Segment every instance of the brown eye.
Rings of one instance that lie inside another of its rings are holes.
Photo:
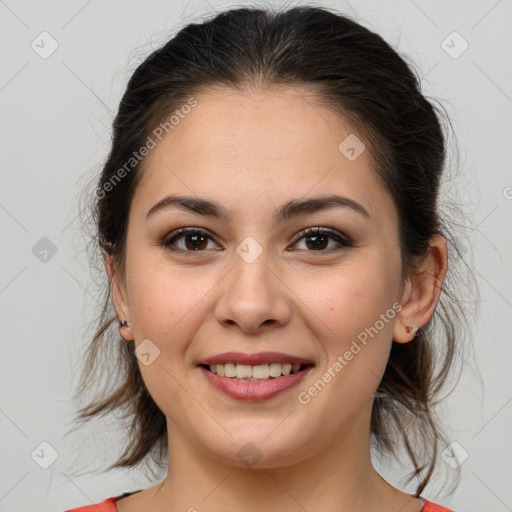
[[[160,243],[165,247],[177,252],[203,252],[208,249],[208,241],[215,241],[207,231],[197,228],[182,228],[172,232]],[[306,240],[306,252],[329,252],[338,250],[352,245],[349,238],[335,231],[318,228],[309,228],[301,233],[302,236],[296,240],[295,245],[302,240]],[[335,242],[334,246],[329,247],[329,243],[333,241]],[[181,247],[177,246],[177,243],[183,241]]]
[[[175,251],[192,252],[196,251],[201,252],[207,249],[208,240],[213,240],[207,232],[196,228],[181,228],[170,233],[162,242],[163,246]],[[183,240],[184,242],[182,246],[177,248],[173,247],[177,241]]]
[[[301,237],[294,243],[297,243],[305,238],[306,242],[306,247],[309,252],[330,252],[330,250],[337,250],[343,247],[351,246],[350,240],[347,237],[332,231],[319,228],[309,228],[303,232]],[[329,244],[329,241],[336,241],[337,246],[328,248]]]

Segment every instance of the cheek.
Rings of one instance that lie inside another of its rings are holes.
[[[397,297],[400,275],[399,262],[394,258],[385,259],[376,254],[368,253],[320,279],[312,280],[310,285],[316,282],[316,287],[302,287],[304,302],[312,311],[310,328],[315,331],[316,337],[321,340],[326,358],[322,370],[331,373],[324,378],[334,383],[322,397],[328,403],[331,399],[334,403],[347,404],[347,400],[355,407],[367,401],[374,393],[381,379],[387,363],[392,342],[394,319],[399,308]],[[388,260],[393,263],[381,263]]]
[[[131,297],[131,305],[134,316],[137,320],[137,327],[141,334],[147,337],[152,335],[159,339],[161,338],[160,332],[164,329],[170,329],[179,317],[184,301],[177,300],[177,291],[180,287],[178,282],[171,282],[173,281],[154,271],[143,271],[133,276],[130,293]]]
[[[176,411],[183,411],[190,407],[190,395],[185,391],[189,368],[184,366],[188,349],[204,319],[206,302],[202,301],[206,292],[207,278],[201,285],[186,272],[169,273],[169,268],[158,268],[153,265],[150,271],[142,271],[132,274],[131,286],[132,310],[136,324],[135,336],[138,344],[149,338],[158,348],[158,356],[148,366],[139,361],[139,366],[143,380],[151,396],[158,406],[168,418],[175,419]]]
[[[179,324],[179,319],[185,315],[190,303],[194,298],[194,291],[181,280],[178,275],[171,274],[168,268],[164,269],[141,255],[137,254],[132,257],[130,272],[130,306],[134,319],[136,339],[151,338],[160,348],[166,333],[170,333],[175,326]]]
[[[323,277],[318,276],[308,282],[307,286],[301,285],[301,298],[314,314],[326,331],[332,331],[328,339],[338,334],[340,341],[355,337],[366,328],[373,326],[380,316],[390,310],[388,316],[394,316],[393,304],[396,299],[399,275],[398,270],[383,266],[374,261],[361,258],[359,262],[347,266],[328,273]],[[380,330],[390,331],[393,323],[388,321],[384,327],[379,324]]]
[[[184,352],[207,317],[212,306],[207,295],[218,285],[220,277],[216,273],[196,270],[190,268],[172,269],[167,261],[161,264],[154,260],[144,263],[140,257],[139,261],[133,260],[130,289],[131,308],[136,328],[136,339],[150,338],[161,350],[162,359],[169,357],[165,363],[175,367],[178,360],[175,356]]]

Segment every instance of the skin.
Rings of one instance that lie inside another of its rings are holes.
[[[338,146],[353,131],[343,119],[320,104],[308,90],[293,88],[242,92],[224,88],[213,88],[194,96],[199,103],[147,156],[143,178],[134,195],[128,222],[125,270],[115,269],[108,255],[105,260],[117,316],[134,327],[120,331],[126,340],[135,340],[135,347],[148,338],[161,352],[150,365],[139,364],[146,387],[167,418],[169,451],[167,478],[152,487],[117,502],[118,511],[286,511],[419,512],[423,502],[387,483],[373,467],[370,458],[370,427],[372,399],[383,374],[393,342],[406,343],[414,339],[405,326],[422,327],[433,315],[447,267],[446,241],[438,235],[431,240],[431,250],[415,272],[402,282],[397,212],[391,197],[376,174],[368,148],[353,162],[340,153]],[[297,386],[265,402],[242,402],[215,391],[195,364],[200,360],[225,351],[248,352],[277,351],[312,359],[316,368]],[[398,302],[403,307],[306,406],[298,402],[298,395],[317,381],[358,336]],[[335,194],[354,199],[368,211],[369,218],[349,208],[337,207],[274,223],[272,213],[286,201]],[[171,207],[146,219],[147,210],[170,193],[218,201],[233,216],[228,222]],[[162,246],[162,240],[174,230],[185,227],[203,228],[212,236],[195,241],[188,235],[173,242],[180,254]],[[309,227],[329,228],[351,238],[352,246],[339,245],[334,239],[305,237],[299,233]],[[248,263],[235,250],[250,235],[263,251],[255,261]],[[257,447],[261,459],[251,467],[236,455],[249,442]]]

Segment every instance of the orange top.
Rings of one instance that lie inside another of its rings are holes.
[[[115,497],[111,497],[100,503],[81,507],[67,510],[64,512],[117,512],[117,508],[115,504],[119,499],[123,498],[135,493],[136,492],[130,492]],[[425,503],[420,512],[454,512],[454,511],[429,501],[420,496],[420,499]]]

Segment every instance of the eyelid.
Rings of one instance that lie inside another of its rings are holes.
[[[170,247],[172,242],[180,237],[183,237],[188,234],[200,234],[212,240],[218,244],[216,237],[212,235],[210,231],[203,228],[188,226],[190,227],[178,228],[170,232],[163,238],[161,243],[165,247]],[[195,252],[195,251],[181,251],[184,252]],[[176,251],[180,251],[180,249],[175,249]],[[199,252],[203,251],[196,251]]]
[[[308,236],[312,236],[319,235],[328,236],[335,240],[342,245],[347,246],[352,246],[353,244],[352,240],[345,234],[333,228],[329,228],[328,226],[317,226],[307,228],[299,232],[293,244]],[[327,251],[317,251],[320,252],[329,252]],[[316,252],[314,251],[308,251],[311,252]]]
[[[339,246],[327,250],[307,251],[305,252],[325,254],[333,252],[342,248],[350,247],[354,244],[349,236],[333,228],[317,226],[313,227],[309,227],[299,232],[292,243],[292,245],[295,245],[304,238],[312,236],[326,236],[335,241]],[[205,250],[191,251],[173,248],[172,244],[175,240],[180,239],[189,234],[200,234],[213,241],[218,245],[216,238],[209,230],[202,228],[190,226],[173,230],[162,239],[161,244],[164,247],[175,252],[190,253],[198,253],[205,252]]]

